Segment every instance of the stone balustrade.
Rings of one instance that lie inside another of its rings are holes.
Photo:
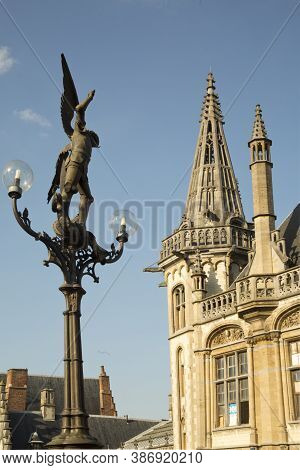
[[[201,321],[208,321],[212,320],[216,318],[224,317],[227,315],[232,314],[236,312],[236,293],[235,289],[209,297],[200,303]]]
[[[279,274],[275,274],[255,276],[250,276],[235,283],[235,289],[229,290],[214,296],[208,297],[200,303],[200,322],[206,322],[217,318],[221,318],[236,312],[236,306],[245,304],[249,302],[264,300],[278,300],[282,298],[288,297],[296,293],[300,293],[300,267],[296,267]]]
[[[231,226],[220,226],[222,227],[210,228],[191,228],[181,229],[175,232],[174,234],[163,240],[161,255],[161,260],[165,259],[172,255],[173,250],[178,251],[184,249],[195,247],[201,248],[202,247],[235,245],[239,247],[250,249],[252,248],[253,231],[239,227]]]
[[[237,301],[238,305],[246,303],[250,301],[265,299],[279,299],[282,297],[286,297],[300,291],[300,284],[299,280],[300,276],[300,267],[294,267],[282,273],[274,275],[249,276],[249,277],[236,283]]]

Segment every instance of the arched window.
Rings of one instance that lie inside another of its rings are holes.
[[[260,144],[258,144],[258,160],[263,160],[263,156],[262,145]]]
[[[173,294],[173,332],[177,331],[177,330],[185,327],[186,325],[185,310],[185,290],[183,285],[179,285],[174,289]]]
[[[253,152],[252,155],[252,161],[255,162],[256,160],[257,154],[256,150],[256,146],[253,146],[252,151]]]
[[[184,350],[180,349],[178,351],[178,384],[179,394],[180,398],[183,398],[185,395],[184,376],[184,368],[183,351]]]

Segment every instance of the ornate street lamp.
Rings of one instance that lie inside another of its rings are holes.
[[[82,296],[86,293],[82,286],[82,278],[86,275],[92,277],[95,283],[100,281],[95,272],[95,266],[99,263],[103,265],[116,262],[122,256],[124,245],[128,240],[125,216],[120,217],[120,230],[116,237],[119,245],[116,249],[112,243],[110,252],[99,246],[94,235],[85,228],[89,207],[93,200],[88,183],[87,170],[93,146],[99,146],[98,136],[92,131],[87,130],[85,126],[85,110],[94,96],[94,91],[89,93],[87,99],[79,104],[75,87],[65,59],[62,54],[64,90],[61,107],[63,125],[71,143],[63,149],[59,156],[56,167],[56,173],[48,195],[48,202],[52,199],[52,210],[57,213],[57,219],[53,225],[56,236],[52,237],[45,232],[37,232],[32,228],[28,210],[19,211],[17,202],[25,191],[32,187],[33,173],[29,166],[21,161],[15,160],[7,164],[3,171],[3,181],[8,190],[8,194],[12,201],[13,213],[20,227],[29,235],[44,244],[48,250],[48,258],[43,264],[48,267],[50,263],[57,265],[62,272],[64,280],[63,285],[58,289],[65,295],[66,307],[64,314],[64,408],[62,412],[61,432],[47,444],[47,448],[99,448],[100,444],[89,434],[88,423],[88,416],[85,410],[82,350],[80,321],[81,313],[80,308]],[[80,193],[79,213],[72,221],[69,216],[69,208],[72,196],[78,192]],[[75,112],[76,112],[76,122],[73,130],[71,124]]]

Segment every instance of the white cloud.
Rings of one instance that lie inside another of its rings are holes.
[[[18,116],[21,120],[34,123],[39,125],[39,126],[48,128],[51,127],[51,123],[48,120],[48,119],[40,115],[29,108],[26,108],[26,109],[18,111],[14,111],[14,114]]]
[[[15,62],[15,59],[10,55],[10,51],[8,47],[4,46],[0,46],[0,75],[5,73],[9,71],[11,69]]]

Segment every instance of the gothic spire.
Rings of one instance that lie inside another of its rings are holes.
[[[245,220],[237,182],[234,173],[223,127],[224,123],[220,104],[218,96],[215,86],[215,81],[212,73],[210,72],[207,78],[207,87],[202,109],[200,123],[200,130],[196,148],[193,167],[187,201],[185,219],[195,226],[216,225],[223,225],[229,222],[232,217]]]
[[[263,139],[267,138],[267,133],[266,131],[264,122],[262,118],[262,112],[261,108],[259,104],[256,105],[255,114],[255,118],[253,128],[252,136],[252,140],[257,139]]]

